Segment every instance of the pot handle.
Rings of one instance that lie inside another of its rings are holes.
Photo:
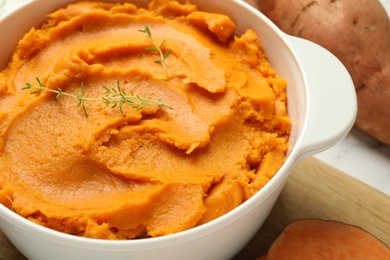
[[[321,46],[307,40],[288,35],[286,35],[287,40],[291,44],[297,55],[306,74],[310,99],[307,105],[307,123],[302,135],[301,152],[298,159],[303,159],[330,148],[343,138],[351,129],[355,121],[357,112],[357,102],[356,93],[353,82],[348,72],[342,63],[332,54]]]

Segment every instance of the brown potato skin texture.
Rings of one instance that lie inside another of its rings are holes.
[[[384,8],[378,0],[299,0],[295,1],[285,0],[258,0],[257,4],[260,10],[268,17],[281,29],[286,33],[312,41],[324,47],[334,54],[346,67],[352,78],[357,92],[358,104],[358,111],[356,126],[382,142],[390,145],[390,21],[389,16]]]

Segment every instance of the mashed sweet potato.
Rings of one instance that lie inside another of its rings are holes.
[[[78,2],[52,13],[39,28],[31,29],[19,43],[9,64],[0,72],[0,202],[25,218],[50,228],[79,236],[108,239],[127,239],[166,235],[188,229],[214,219],[238,206],[264,186],[284,162],[290,128],[290,123],[286,109],[286,81],[280,78],[270,66],[255,33],[249,29],[243,35],[235,36],[235,24],[228,16],[199,11],[192,3],[180,4],[175,1],[154,0],[144,9],[129,3]],[[86,101],[80,106],[74,97],[63,95],[56,100],[56,94],[46,90],[31,94],[31,90],[22,90],[25,84],[37,85],[36,76],[45,88],[77,95],[82,89],[84,96],[97,99],[105,96],[105,87],[112,89],[119,85],[124,92],[153,100],[161,100],[166,106],[148,105],[140,110],[124,103],[121,110],[97,101]],[[162,63],[158,51],[151,49],[153,40],[160,48],[162,54],[168,54]],[[153,39],[143,32],[145,28],[149,29]]]

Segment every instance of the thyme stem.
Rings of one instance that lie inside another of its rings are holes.
[[[160,59],[154,61],[157,63],[160,63],[163,67],[165,71],[168,71],[166,66],[165,61],[172,51],[169,49],[164,53],[162,50],[162,48],[165,42],[165,40],[159,44],[155,41],[150,30],[148,26],[145,26],[143,30],[138,30],[141,32],[146,33],[147,37],[149,38],[151,42],[154,47],[147,47],[146,50],[151,51],[157,51],[160,57]]]
[[[56,94],[55,100],[59,100],[62,96],[66,96],[71,97],[78,100],[77,107],[81,107],[86,117],[88,117],[87,110],[85,104],[86,101],[99,101],[105,103],[105,105],[114,108],[118,107],[121,113],[123,114],[123,105],[127,104],[136,110],[140,110],[147,106],[151,105],[155,105],[160,106],[171,109],[173,108],[163,103],[161,99],[159,100],[150,100],[133,94],[127,95],[125,91],[121,89],[119,80],[117,80],[116,88],[108,88],[104,86],[103,87],[105,90],[105,97],[99,97],[95,98],[86,96],[84,90],[84,85],[82,81],[81,86],[81,91],[74,94],[64,92],[61,88],[53,89],[46,88],[41,82],[38,76],[36,79],[39,85],[40,86],[35,86],[30,83],[26,83],[22,90],[34,90],[29,94],[34,94],[43,91],[51,92]]]

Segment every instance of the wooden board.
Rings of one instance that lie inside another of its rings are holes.
[[[257,256],[264,254],[275,239],[288,224],[295,220],[306,218],[315,218],[336,220],[358,226],[368,231],[390,247],[390,197],[363,183],[329,166],[314,158],[309,158],[298,164],[294,169],[283,191],[268,218],[253,240],[237,255],[235,259],[253,259]],[[372,172],[370,174],[376,174]]]
[[[298,164],[294,169],[281,195],[266,222],[253,239],[235,258],[245,260],[252,259],[266,252],[270,245],[280,233],[286,225],[295,220],[305,218],[311,218],[332,219],[359,226],[370,232],[380,239],[390,247],[390,197],[313,158],[309,158]],[[12,245],[4,236],[0,230],[0,259],[14,260],[25,259]]]

